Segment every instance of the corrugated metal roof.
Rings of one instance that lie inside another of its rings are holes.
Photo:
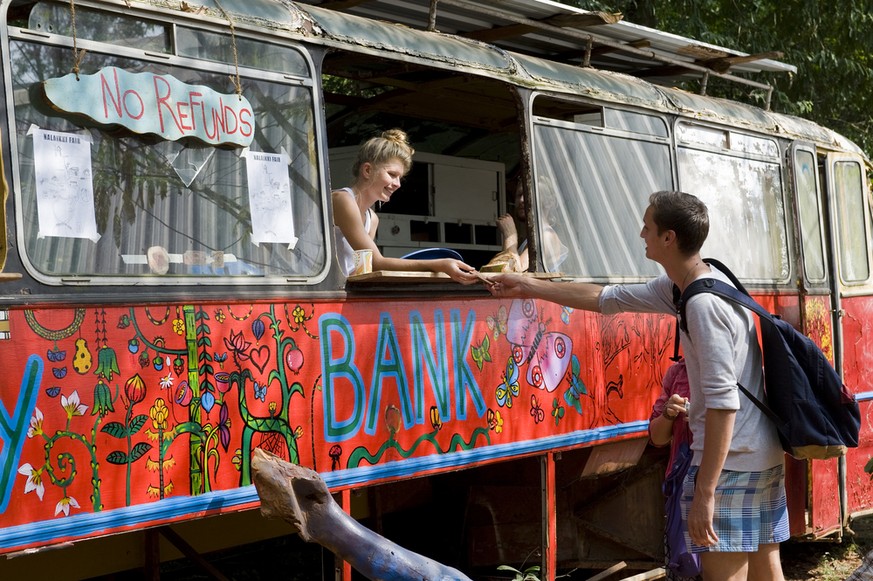
[[[796,72],[796,67],[762,55],[752,56],[743,52],[705,43],[623,21],[620,16],[583,10],[548,0],[439,0],[436,4],[434,28],[441,32],[481,40],[511,51],[556,61],[579,64],[585,60],[590,37],[591,45],[590,64],[596,68],[632,74],[656,83],[667,84],[691,78],[700,78],[704,71],[727,75],[769,72]],[[298,4],[309,4],[375,19],[398,23],[415,29],[427,29],[431,21],[432,0],[298,0]]]

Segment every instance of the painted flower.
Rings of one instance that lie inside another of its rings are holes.
[[[139,374],[135,374],[127,380],[124,389],[125,393],[132,406],[143,401],[146,395],[146,387],[143,380]]]
[[[214,374],[214,379],[219,393],[226,393],[230,388],[230,374],[227,372],[221,371]]]
[[[400,410],[392,404],[387,406],[385,413],[385,419],[386,425],[392,438],[399,431],[402,418]]]
[[[430,421],[432,426],[434,430],[438,431],[442,428],[442,423],[439,412],[437,406],[431,406],[429,411]]]
[[[169,410],[166,405],[164,400],[161,398],[157,398],[149,411],[149,415],[152,420],[153,426],[156,430],[166,430],[167,426],[167,420],[169,416]]]
[[[301,439],[304,433],[303,427],[300,424],[295,428],[294,433],[294,435],[295,439]]]
[[[297,304],[292,312],[292,316],[296,324],[302,324],[306,319],[305,312],[301,306]]]
[[[40,500],[42,501],[45,490],[40,471],[35,470],[30,463],[25,463],[19,468],[18,473],[27,476],[24,493],[26,494],[35,491]]]
[[[111,348],[105,345],[98,350],[98,365],[95,374],[106,379],[107,381],[111,381],[113,374],[120,374],[115,351]]]
[[[329,456],[332,460],[331,465],[331,470],[335,470],[340,468],[340,461],[342,454],[342,449],[339,444],[335,444],[330,448],[329,452]]]
[[[203,409],[209,414],[214,405],[216,400],[214,395],[209,391],[207,391],[202,394],[200,402]]]
[[[174,380],[173,375],[169,373],[160,379],[160,386],[165,389],[168,389],[173,386]]]
[[[227,404],[222,401],[221,408],[218,412],[218,438],[221,442],[221,446],[227,453],[227,447],[230,446],[230,415],[227,409]]]
[[[218,428],[220,443],[226,452],[230,443],[231,435],[230,429],[231,427],[231,422],[229,418],[228,406],[223,402],[220,407]]]
[[[89,407],[81,403],[78,394],[77,390],[74,390],[68,399],[65,395],[61,395],[61,405],[65,410],[69,419],[75,416],[83,416]]]
[[[265,325],[263,321],[259,318],[254,320],[251,324],[251,330],[257,342],[265,334]]]
[[[42,412],[38,407],[34,407],[34,414],[31,418],[30,422],[30,426],[27,433],[28,438],[32,438],[36,436],[42,435],[44,433],[42,427],[44,417]]]
[[[222,323],[223,323],[226,318],[226,314],[224,313],[223,309],[217,309],[214,313],[215,318],[217,322]]]
[[[145,368],[150,366],[151,362],[150,356],[148,351],[146,348],[139,356],[138,361],[141,367]]]
[[[241,332],[237,333],[231,332],[230,338],[224,338],[224,342],[228,349],[234,352],[235,356],[242,360],[246,360],[250,357],[246,353],[252,343],[245,341],[245,340]]]
[[[181,375],[184,370],[184,361],[181,357],[177,355],[173,360],[172,366],[174,371],[177,375]]]
[[[105,416],[109,413],[115,411],[112,401],[112,395],[110,389],[101,378],[94,387],[94,403],[91,415],[99,415],[101,418]]]
[[[62,512],[63,512],[65,516],[69,516],[70,508],[81,508],[75,498],[66,496],[57,503],[55,511],[55,516]]]
[[[176,403],[185,406],[189,405],[193,398],[193,391],[187,381],[181,381],[175,392],[175,398]]]
[[[298,374],[304,362],[304,356],[301,350],[295,347],[287,351],[285,356],[286,364],[293,373]]]
[[[174,319],[172,323],[173,329],[176,334],[181,336],[185,334],[185,327],[186,329],[185,323],[183,319],[178,318]]]

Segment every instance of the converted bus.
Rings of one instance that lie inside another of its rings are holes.
[[[384,129],[402,127],[416,147],[415,166],[381,216],[377,242],[387,256],[447,247],[478,267],[502,248],[494,220],[506,212],[516,215],[532,256],[529,276],[603,283],[637,283],[658,275],[637,238],[649,193],[670,188],[694,193],[708,204],[714,224],[703,253],[727,261],[760,302],[808,334],[830,355],[867,416],[870,409],[873,318],[869,160],[857,146],[824,126],[769,111],[770,87],[749,78],[755,72],[792,72],[789,64],[702,44],[547,1],[376,0],[357,2],[98,0],[1,0],[2,116],[0,120],[4,228],[0,304],[0,548],[3,579],[51,570],[54,578],[89,578],[137,568],[159,576],[162,562],[185,556],[216,576],[216,552],[289,535],[286,523],[262,519],[250,470],[256,447],[319,472],[345,510],[388,539],[473,575],[492,575],[496,567],[541,561],[546,580],[575,568],[656,568],[662,561],[664,451],[647,445],[647,423],[672,351],[674,318],[644,315],[600,316],[540,301],[496,300],[480,285],[462,286],[434,273],[372,272],[345,278],[337,265],[329,191],[348,184],[356,145]],[[871,509],[868,423],[864,421],[860,447],[827,462],[786,459],[792,537],[841,538],[853,517]],[[545,270],[540,244],[544,227],[555,228],[568,251],[557,269]],[[758,105],[706,97],[707,83],[716,79],[746,88]],[[351,568],[321,556],[321,572],[350,580]],[[695,78],[697,93],[670,87]]]

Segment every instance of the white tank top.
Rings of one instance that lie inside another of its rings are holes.
[[[354,268],[354,250],[339,227],[335,225],[335,236],[337,243],[337,258],[345,276],[349,276]],[[372,210],[368,209],[365,216],[364,223],[365,230],[369,232],[371,225],[371,214]],[[345,192],[354,199],[355,196],[353,191],[350,187],[346,187],[339,190]]]

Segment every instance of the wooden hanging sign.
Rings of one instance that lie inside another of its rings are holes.
[[[147,72],[134,73],[115,67],[107,67],[92,75],[69,75],[44,81],[45,93],[52,106],[63,112],[81,114],[99,124],[123,126],[138,134],[154,134],[171,141],[187,138],[194,138],[212,145],[250,146],[254,133],[254,114],[250,102],[241,95],[220,93],[206,86],[186,84],[171,76]]]

